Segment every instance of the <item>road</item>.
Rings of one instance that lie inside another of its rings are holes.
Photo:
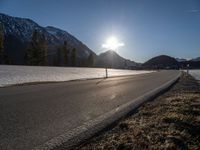
[[[31,149],[61,134],[77,127],[87,121],[95,118],[123,104],[133,100],[138,97],[160,86],[178,75],[178,71],[161,71],[152,73],[132,76],[110,78],[106,79],[98,79],[82,81],[73,81],[69,82],[53,83],[29,85],[0,88],[0,149],[13,150],[26,150]]]

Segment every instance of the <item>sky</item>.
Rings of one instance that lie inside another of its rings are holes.
[[[115,37],[119,42],[123,43],[123,46],[118,47],[116,51],[123,57],[139,62],[144,62],[152,57],[163,54],[181,58],[188,58],[186,59],[200,57],[200,0],[0,0],[0,12],[13,16],[29,18],[33,20],[42,26],[54,26],[65,30],[73,35],[88,46],[92,50],[98,54],[107,50],[102,46],[109,37]]]

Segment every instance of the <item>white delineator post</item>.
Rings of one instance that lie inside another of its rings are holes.
[[[108,78],[108,73],[107,68],[105,68],[106,78]]]
[[[187,75],[189,75],[189,64],[187,64]]]

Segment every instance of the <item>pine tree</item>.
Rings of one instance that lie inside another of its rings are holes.
[[[88,65],[88,67],[93,67],[94,65],[94,56],[91,52],[90,54],[87,61]]]
[[[71,56],[72,66],[76,66],[77,61],[76,63],[77,60],[76,59],[76,50],[77,49],[73,48]]]
[[[45,36],[43,34],[39,34],[39,38],[38,51],[39,52],[38,57],[38,65],[47,65],[47,46]]]
[[[127,60],[124,60],[124,68],[127,69],[128,65],[127,64]]]
[[[28,45],[28,47],[25,54],[25,58],[26,64],[31,65],[46,65],[47,63],[47,48],[46,41],[44,35],[39,32],[36,30],[34,30],[31,41],[30,42]]]
[[[32,35],[32,38],[29,44],[28,45],[27,50],[26,48],[25,59],[27,65],[38,65],[38,59],[37,61],[38,55],[38,46],[37,48],[38,42],[38,31],[36,30],[35,29]]]
[[[67,41],[64,41],[63,50],[64,62],[64,66],[68,66],[68,63],[69,51],[67,47]]]
[[[3,26],[0,22],[0,64],[3,64],[4,62],[4,37],[3,30]]]
[[[57,50],[56,57],[56,65],[59,66],[61,65],[61,61],[62,57],[61,47],[59,46]]]

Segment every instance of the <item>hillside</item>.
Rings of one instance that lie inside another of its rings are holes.
[[[152,58],[146,62],[142,65],[144,68],[159,69],[177,69],[179,67],[179,63],[178,62],[175,58],[165,55],[159,55],[161,56],[157,56]]]
[[[114,51],[110,50],[107,51],[102,53],[98,55],[97,60],[96,58],[95,66],[98,67],[116,68],[125,69],[129,69],[139,66],[139,64],[133,61],[128,60],[124,58],[119,55]]]
[[[5,53],[9,59],[12,64],[18,64],[22,65],[25,63],[24,60],[25,52],[26,48],[32,37],[34,30],[36,30],[40,33],[44,35],[47,45],[48,65],[56,65],[54,63],[58,52],[58,48],[63,45],[64,41],[66,41],[68,47],[71,51],[74,47],[76,50],[77,64],[78,66],[85,65],[88,58],[90,54],[93,54],[95,58],[96,56],[97,55],[84,44],[73,36],[67,32],[57,28],[53,27],[43,27],[39,25],[35,22],[30,19],[16,17],[12,17],[8,15],[2,14],[0,14],[0,22],[3,26],[4,40],[5,46],[4,44]]]
[[[178,62],[182,62],[187,61],[187,59],[181,58],[175,58]]]
[[[189,60],[191,61],[187,61],[181,62],[179,63],[181,68],[186,69],[188,66],[189,64],[189,68],[192,69],[200,69],[200,61],[195,61]]]
[[[196,57],[198,58],[191,59],[190,61],[196,61],[194,62],[200,61],[200,57]]]

